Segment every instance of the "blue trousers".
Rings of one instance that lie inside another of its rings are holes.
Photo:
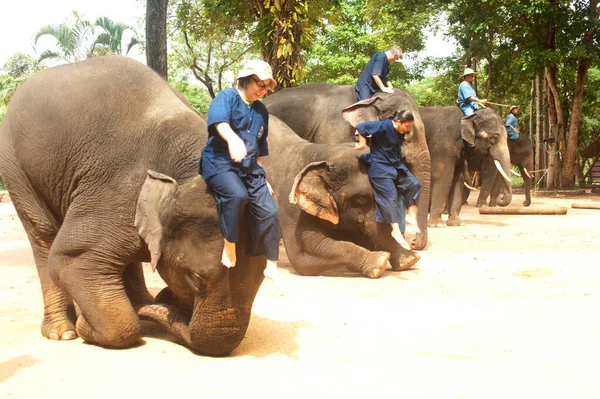
[[[249,229],[249,243],[246,249],[247,256],[256,256],[265,255],[268,260],[278,260],[279,253],[280,227],[276,204],[268,189],[265,177],[261,175],[252,175],[248,174],[241,176],[232,170],[209,177],[206,181],[213,193],[217,204],[221,234],[230,242],[238,242],[240,234],[239,226],[242,213],[247,210]]]
[[[416,204],[416,201],[421,190],[421,185],[414,175],[406,168],[405,172],[400,170],[397,179],[369,176],[370,181],[372,186],[375,203],[375,221],[385,223],[400,223],[405,224],[405,216],[400,214],[405,213],[404,209]],[[402,201],[402,209],[400,207]]]
[[[366,84],[359,89],[355,87],[355,91],[357,95],[357,99],[360,101],[362,100],[371,98],[373,95],[370,88]]]

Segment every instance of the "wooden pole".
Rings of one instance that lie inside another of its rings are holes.
[[[563,215],[567,214],[567,208],[560,206],[533,206],[529,207],[483,207],[479,208],[479,214],[489,214],[512,215]]]
[[[583,209],[596,209],[600,210],[600,202],[593,203],[593,202],[576,202],[572,204],[572,208]]]

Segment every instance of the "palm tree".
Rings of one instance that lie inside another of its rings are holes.
[[[115,22],[106,17],[101,17],[96,20],[94,26],[99,28],[100,32],[95,41],[93,47],[93,54],[97,55],[106,54],[128,54],[132,47],[142,43],[138,38],[135,29],[132,27],[123,23]],[[132,36],[128,44],[127,44],[125,53],[123,53],[122,42],[123,42],[124,34],[127,30],[132,31]]]
[[[51,50],[46,50],[40,55],[39,60],[50,59],[56,59],[71,62],[82,60],[89,56],[93,47],[88,44],[94,41],[92,38],[94,27],[89,21],[83,19],[76,11],[72,11],[72,15],[59,25],[47,25],[43,27],[35,34],[34,45],[36,45],[40,37],[49,35],[55,38],[57,43],[57,48],[55,51]]]

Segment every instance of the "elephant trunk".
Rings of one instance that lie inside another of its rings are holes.
[[[512,191],[510,175],[511,175],[510,169],[511,171],[510,155],[507,147],[505,146],[498,149],[490,151],[490,154],[499,172],[500,176],[498,176],[501,182],[500,187],[502,188],[498,196],[496,192],[491,195],[497,195],[496,200],[496,205],[504,207],[509,205],[512,200]]]
[[[210,294],[206,299],[200,298],[195,299],[191,316],[189,312],[171,304],[154,304],[141,306],[137,311],[139,318],[156,322],[161,325],[182,343],[195,351],[205,355],[216,356],[227,355],[239,345],[244,337],[249,324],[251,307],[236,307],[228,290],[221,290],[222,294]]]
[[[428,240],[428,223],[428,217],[430,197],[431,167],[431,159],[428,151],[425,151],[417,156],[417,166],[412,170],[416,170],[415,176],[419,181],[421,185],[421,191],[417,203],[418,210],[417,213],[417,223],[421,232],[416,234],[415,240],[412,249],[421,250],[426,247]]]
[[[525,199],[523,202],[523,206],[528,207],[531,203],[531,190],[533,179],[529,171],[533,170],[533,159],[531,158],[526,160],[523,164],[519,165],[519,167],[524,183]]]

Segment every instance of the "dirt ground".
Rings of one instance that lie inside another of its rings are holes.
[[[600,382],[597,363],[600,355],[600,210],[571,209],[572,202],[593,201],[600,204],[600,195],[554,196],[534,196],[532,206],[557,205],[568,207],[568,215],[550,216],[522,215],[480,215],[473,205],[464,206],[462,214],[467,226],[429,230],[431,244],[413,270],[397,273],[389,271],[376,281],[339,271],[320,277],[303,277],[295,274],[283,252],[280,271],[291,291],[282,296],[271,283],[265,280],[254,303],[253,314],[244,342],[227,358],[201,357],[175,342],[157,326],[144,324],[145,339],[139,346],[125,350],[111,350],[85,344],[81,339],[59,343],[42,338],[39,328],[43,313],[39,281],[25,234],[10,202],[0,204],[0,398],[131,398],[135,397],[208,398],[258,397],[263,398],[372,398],[381,395],[403,398],[600,398]],[[159,276],[146,269],[147,284],[155,294],[165,285]],[[512,206],[522,203],[523,195],[515,195]]]

